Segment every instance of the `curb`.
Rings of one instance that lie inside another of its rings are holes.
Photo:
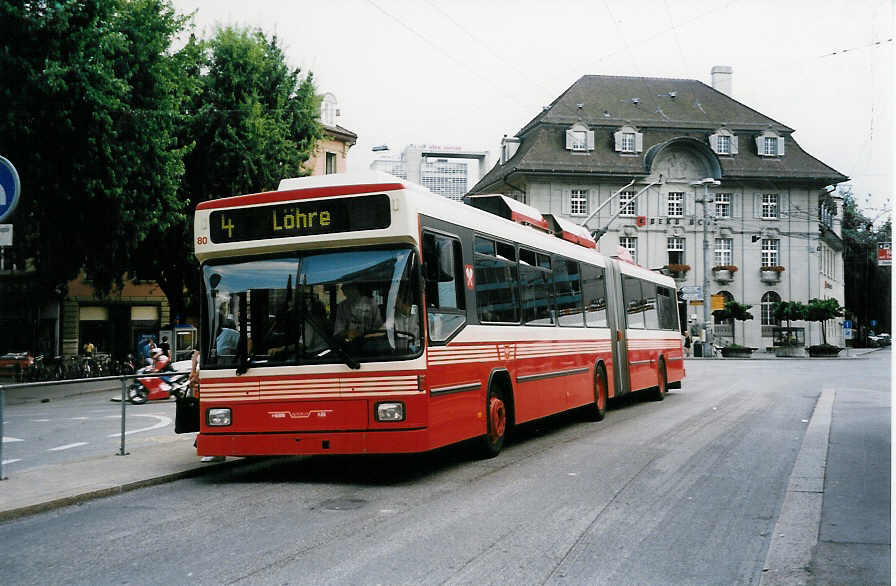
[[[167,483],[182,479],[204,475],[213,470],[219,470],[233,468],[252,461],[240,458],[230,461],[216,463],[204,464],[203,466],[146,479],[129,482],[119,485],[95,490],[22,507],[0,511],[0,523],[64,507],[119,494],[133,490]]]

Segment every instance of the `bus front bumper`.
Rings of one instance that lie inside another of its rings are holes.
[[[248,433],[244,434],[212,433],[200,433],[197,437],[197,455],[202,456],[266,456],[289,455],[338,454],[378,454],[423,452],[429,450],[429,436],[426,428],[413,429],[370,431],[294,433]]]

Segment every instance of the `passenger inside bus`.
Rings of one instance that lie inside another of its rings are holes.
[[[216,351],[218,356],[227,355],[235,355],[237,350],[238,343],[240,335],[236,328],[236,323],[232,316],[229,316],[224,322],[220,332],[216,338]]]
[[[387,329],[391,348],[400,352],[415,353],[420,349],[420,335],[419,314],[417,306],[411,303],[410,287],[404,286],[399,292],[396,299],[394,315]]]

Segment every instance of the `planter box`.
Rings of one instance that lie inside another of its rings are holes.
[[[722,356],[726,358],[751,358],[752,352],[756,350],[756,348],[737,348],[725,347],[721,349]]]
[[[842,350],[842,348],[830,349],[814,349],[810,348],[808,351],[810,357],[815,358],[830,358],[837,357]]]
[[[805,347],[801,346],[778,346],[774,348],[774,352],[776,357],[806,357],[806,352]]]
[[[733,279],[733,273],[728,270],[718,270],[713,272],[713,278],[717,281],[721,283],[730,283]]]
[[[772,284],[780,282],[781,278],[781,273],[777,271],[764,270],[760,269],[760,277],[763,282]]]

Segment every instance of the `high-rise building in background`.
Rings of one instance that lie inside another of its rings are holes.
[[[388,173],[407,180],[423,185],[435,193],[454,200],[460,200],[468,190],[481,176],[488,167],[489,152],[472,150],[453,146],[409,145],[401,152],[400,156],[381,150],[384,154],[370,164],[371,169]]]

